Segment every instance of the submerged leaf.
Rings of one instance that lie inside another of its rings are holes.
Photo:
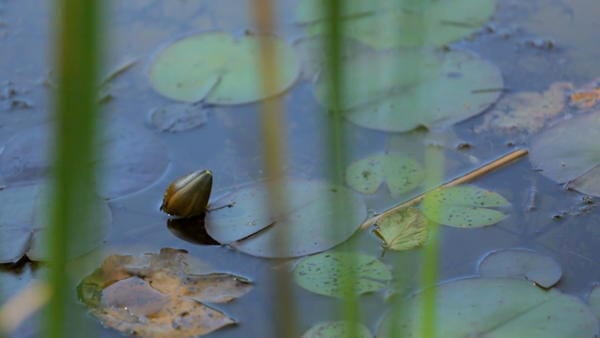
[[[366,217],[366,208],[361,198],[347,188],[336,186],[324,181],[296,179],[291,179],[284,182],[274,182],[270,184],[279,184],[284,193],[286,210],[280,210],[278,214],[271,214],[268,192],[267,181],[257,182],[244,186],[212,202],[211,205],[219,209],[209,212],[206,219],[206,230],[211,237],[223,244],[228,244],[242,252],[261,257],[297,257],[327,250],[345,241],[355,232]],[[287,245],[274,246],[275,239],[287,238]],[[331,201],[340,202],[340,208],[332,208]]]
[[[160,52],[154,61],[150,71],[150,79],[156,91],[165,96],[177,100],[191,103],[201,101],[213,104],[238,104],[252,102],[279,94],[293,84],[299,73],[300,67],[292,48],[277,38],[269,36],[246,35],[237,39],[226,33],[215,32],[191,36],[177,41]],[[273,53],[277,56],[278,70],[273,70],[278,77],[278,82],[272,86],[272,92],[264,93],[261,85],[260,61],[260,43],[268,43],[274,49]]]
[[[251,285],[249,281],[241,277],[223,273],[195,274],[191,269],[188,255],[185,251],[170,249],[161,249],[160,254],[148,254],[139,257],[114,255],[107,258],[101,267],[82,281],[78,287],[79,296],[90,309],[91,313],[97,317],[107,326],[128,334],[133,334],[148,337],[187,337],[207,334],[225,326],[235,324],[234,320],[220,311],[203,304],[203,302],[218,303],[225,303],[240,297],[250,291]]]
[[[581,115],[561,123],[539,134],[532,142],[529,158],[535,168],[541,171],[543,175],[559,183],[567,183],[567,186],[582,193],[594,196],[600,196],[600,149],[597,142],[600,137],[600,109],[585,115]]]
[[[392,196],[397,196],[413,189],[419,185],[424,177],[424,172],[420,164],[414,160],[398,154],[390,153],[373,155],[352,163],[346,170],[346,180],[349,186],[362,193],[369,194],[373,194],[383,182],[386,182],[388,188]]]
[[[335,252],[326,252],[302,259],[294,269],[294,279],[298,285],[312,292],[323,295],[344,298],[345,292],[349,288],[353,289],[357,294],[362,294],[377,291],[385,287],[392,278],[390,269],[375,257],[357,253]]]
[[[378,223],[374,232],[379,238],[383,240],[383,247],[387,249],[396,250],[409,250],[420,246],[425,243],[428,237],[427,224],[426,220],[423,216],[420,211],[414,208],[406,208],[384,218]]]
[[[502,250],[493,252],[485,256],[479,265],[479,272],[482,277],[486,277],[525,278],[544,288],[549,288],[555,285],[560,279],[562,275],[562,271],[560,266],[555,260],[550,257],[539,254],[534,251],[522,249],[511,249],[509,250]]]
[[[496,66],[469,53],[458,51],[445,52],[426,50],[403,50],[383,53],[363,53],[359,56],[342,62],[345,76],[344,89],[345,99],[343,103],[344,116],[352,122],[362,127],[391,132],[404,132],[423,126],[428,128],[449,126],[481,112],[497,100],[502,90],[503,84],[502,76]],[[314,91],[319,102],[326,107],[329,103],[329,73],[323,72],[317,80]]]
[[[207,114],[205,109],[201,107],[187,104],[172,104],[151,110],[149,118],[152,125],[161,131],[174,132],[184,131],[198,127],[206,123],[207,119]]]
[[[441,224],[459,227],[478,227],[495,224],[503,219],[506,215],[499,211],[489,208],[509,206],[509,202],[500,195],[496,193],[479,188],[475,186],[460,186],[456,187],[441,188],[428,193],[425,198],[430,200],[432,203],[426,203],[422,209],[425,216],[435,222]],[[430,207],[434,205],[437,207]]]
[[[592,290],[589,296],[588,301],[589,305],[596,317],[600,320],[600,285],[596,285]]]
[[[359,323],[354,323],[346,321],[329,321],[327,322],[320,322],[316,324],[303,334],[301,338],[342,338],[349,337],[350,332],[355,332],[354,338],[371,338],[373,337],[368,328]]]
[[[516,337],[539,338],[593,338],[598,330],[598,323],[588,307],[577,298],[563,294],[555,290],[545,291],[532,285],[526,281],[510,279],[485,279],[466,279],[443,284],[435,287],[435,313],[437,332],[432,338],[457,338],[470,337],[509,338]],[[395,337],[412,338],[421,337],[422,316],[425,297],[420,293],[405,301],[401,318],[394,317],[390,312],[378,327],[377,338]],[[397,329],[393,332],[389,332],[393,328]]]

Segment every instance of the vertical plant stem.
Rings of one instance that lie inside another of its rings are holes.
[[[95,143],[97,115],[96,92],[100,62],[100,48],[101,0],[59,0],[55,2],[56,18],[55,70],[59,81],[54,104],[55,117],[53,178],[51,188],[51,197],[49,249],[50,256],[48,282],[52,291],[45,322],[45,336],[53,338],[74,337],[82,335],[71,327],[77,325],[81,310],[73,307],[71,301],[75,291],[74,282],[67,268],[67,258],[71,250],[71,243],[77,240],[72,234],[76,228],[89,226],[90,199],[81,197],[93,195],[94,175]]]
[[[284,187],[283,166],[285,159],[285,141],[284,108],[280,98],[270,98],[262,102],[261,120],[263,143],[263,163],[268,180],[269,210],[271,214],[281,215],[283,210],[287,209],[286,195]],[[291,274],[287,271],[278,269],[273,271],[274,282],[273,297],[276,301],[274,311],[275,318],[274,323],[275,337],[292,337],[297,336],[296,317]],[[274,42],[270,39],[260,39],[260,67],[262,83],[262,87],[265,93],[272,93],[277,92],[280,76],[280,65]],[[263,36],[267,36],[275,32],[274,15],[274,0],[254,0],[254,15],[258,33]],[[272,245],[274,251],[288,246],[289,240],[287,233],[274,238]]]

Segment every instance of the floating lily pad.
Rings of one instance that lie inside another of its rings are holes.
[[[588,301],[589,305],[593,312],[600,321],[600,285],[596,285],[592,290],[589,296]]]
[[[376,258],[364,254],[344,252],[326,252],[302,259],[294,269],[294,279],[297,284],[309,291],[326,296],[339,297],[344,297],[344,292],[350,284],[357,294],[361,294],[375,292],[384,288],[392,278],[391,272],[389,268]]]
[[[343,87],[344,99],[342,106],[346,118],[360,126],[383,131],[398,132],[408,131],[423,126],[428,128],[448,126],[480,113],[497,100],[503,86],[502,76],[496,66],[469,53],[460,51],[403,50],[383,53],[365,53],[342,63],[345,79]],[[327,72],[323,72],[316,82],[315,95],[324,106],[328,106],[329,81]]]
[[[321,322],[316,324],[302,335],[302,338],[343,338],[348,337],[350,332],[355,332],[355,338],[371,338],[373,337],[368,328],[359,323],[354,323],[346,321],[329,321],[327,322]]]
[[[49,211],[48,194],[44,185],[32,185],[11,187],[0,190],[0,250],[0,264],[16,262],[26,255],[29,259],[37,261],[47,260],[48,254],[46,247],[46,238],[49,234],[47,212]],[[93,207],[89,216],[91,224],[90,229],[75,228],[73,236],[78,240],[71,241],[68,256],[73,257],[86,253],[101,245],[105,237],[106,229],[112,224],[112,214],[106,202],[98,197],[90,197],[90,203]]]
[[[102,266],[82,281],[78,287],[78,294],[82,301],[90,308],[90,312],[107,326],[125,333],[148,337],[186,337],[204,335],[226,326],[234,324],[235,320],[218,310],[203,303],[227,303],[242,296],[251,290],[251,283],[244,278],[224,273],[206,273],[198,274],[193,271],[189,263],[189,257],[185,251],[165,248],[158,254],[147,254],[139,257],[114,255],[107,257]]]
[[[438,189],[427,194],[426,198],[430,199],[439,208],[429,208],[426,203],[422,210],[424,215],[431,220],[440,224],[448,225],[458,227],[478,227],[495,224],[505,218],[506,215],[502,212],[490,208],[499,207],[503,207],[511,205],[506,199],[497,193],[482,189],[475,186],[459,186],[454,187]]]
[[[568,187],[589,195],[600,197],[600,148],[596,142],[600,137],[600,110],[567,120],[541,133],[532,141],[529,158],[536,169],[540,170],[543,175],[561,184],[566,183]]]
[[[502,250],[493,252],[485,256],[479,265],[479,274],[483,277],[491,278],[494,277],[517,278],[525,278],[544,288],[549,288],[555,285],[560,279],[562,275],[562,271],[560,265],[553,259],[530,250],[520,249],[511,249],[509,250]]]
[[[349,186],[358,191],[365,194],[374,194],[381,184],[385,182],[392,196],[396,196],[414,189],[421,183],[424,177],[424,172],[420,164],[410,158],[398,154],[390,153],[373,155],[352,163],[346,170],[346,180]]]
[[[435,315],[437,330],[433,338],[454,338],[473,337],[506,338],[520,337],[535,338],[593,338],[598,330],[598,323],[588,307],[577,298],[563,294],[555,290],[545,291],[530,284],[530,282],[512,279],[465,279],[437,286],[435,290]],[[421,337],[421,317],[424,299],[421,293],[405,301],[402,319],[388,314],[379,326],[377,338],[395,337],[412,338]],[[389,332],[392,327],[396,328],[396,332]]]
[[[107,124],[106,132],[98,144],[102,150],[103,158],[98,160],[102,168],[97,168],[101,174],[98,185],[101,195],[108,198],[116,198],[145,188],[160,178],[166,169],[170,160],[167,149],[157,138],[142,129],[136,129],[121,122]],[[31,129],[21,132],[9,140],[5,145],[4,151],[0,155],[0,175],[8,185],[36,183],[45,179],[50,169],[51,139],[49,126],[38,126]]]
[[[384,218],[378,223],[374,232],[383,242],[383,248],[400,251],[403,250],[409,250],[420,246],[426,242],[428,238],[427,220],[418,209],[412,208],[406,208]]]
[[[344,24],[342,34],[356,39],[373,47],[384,49],[402,46],[412,46],[431,45],[440,46],[467,36],[480,29],[483,24],[490,19],[495,9],[495,0],[429,0],[413,1],[383,0],[375,1],[353,0],[344,2],[342,13]],[[319,34],[327,32],[327,23],[323,9],[323,0],[304,0],[299,3],[297,14],[297,21],[306,25],[309,34]]]
[[[177,41],[160,52],[150,69],[150,79],[156,91],[165,96],[179,101],[192,102],[204,101],[213,104],[238,104],[251,102],[263,99],[280,93],[292,85],[298,76],[300,67],[292,48],[276,37],[267,36],[247,35],[237,39],[226,33],[215,32],[191,36]],[[263,89],[260,62],[261,43],[270,44],[277,59],[278,69],[269,69],[279,78],[269,91],[265,93]]]
[[[271,214],[268,193],[267,182],[257,182],[242,187],[212,202],[211,207],[230,206],[207,213],[206,228],[209,235],[220,243],[229,245],[243,252],[260,257],[295,257],[307,255],[327,250],[345,241],[355,232],[366,217],[366,208],[361,198],[347,188],[333,185],[324,181],[295,179],[277,183],[283,191],[287,208],[278,214]],[[341,207],[336,211],[329,203],[336,199]],[[287,246],[277,245],[283,239],[287,239]],[[337,221],[332,223],[333,218]]]
[[[154,109],[150,113],[149,119],[151,124],[158,129],[162,131],[173,132],[177,132],[184,131],[198,127],[206,123],[207,119],[207,112],[203,107],[186,104],[172,104]]]

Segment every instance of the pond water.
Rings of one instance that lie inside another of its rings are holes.
[[[190,255],[210,264],[216,270],[243,276],[255,282],[249,294],[219,308],[238,321],[238,325],[215,331],[213,337],[273,337],[277,315],[273,287],[273,271],[292,270],[295,260],[257,258],[225,246],[195,244],[181,239],[167,227],[168,217],[159,211],[163,191],[173,179],[201,168],[213,171],[213,197],[221,196],[233,188],[265,177],[260,120],[260,103],[232,105],[206,105],[206,121],[196,128],[179,132],[160,131],[148,121],[152,111],[175,103],[153,90],[148,73],[158,52],[178,39],[198,33],[219,31],[240,37],[255,30],[249,0],[112,0],[107,12],[106,35],[106,74],[124,64],[131,64],[111,80],[105,90],[112,98],[103,103],[103,117],[109,130],[115,122],[127,134],[143,135],[124,148],[131,156],[111,152],[117,167],[124,163],[132,167],[113,169],[108,180],[133,171],[144,183],[129,188],[127,180],[112,182],[116,188],[107,188],[112,215],[112,221],[100,249],[101,255],[155,253],[166,247],[188,250]],[[571,190],[540,174],[525,158],[477,179],[473,184],[503,195],[511,204],[504,219],[495,225],[469,229],[445,226],[440,228],[439,281],[446,281],[476,275],[479,260],[493,250],[525,247],[554,258],[564,270],[556,289],[585,300],[592,287],[600,281],[600,213],[596,207],[599,199]],[[470,36],[447,45],[453,50],[468,50],[497,67],[503,77],[502,97],[523,92],[543,93],[554,84],[562,81],[568,89],[558,93],[563,98],[594,80],[600,72],[597,60],[600,52],[595,33],[600,27],[600,4],[595,0],[497,0],[493,18]],[[51,66],[53,13],[50,1],[26,0],[0,0],[0,148],[4,152],[0,172],[6,177],[11,165],[39,169],[45,151],[42,142],[14,146],[16,138],[32,139],[30,130],[53,122],[50,111],[54,80]],[[530,114],[539,114],[537,130],[501,129],[505,120],[494,119],[503,101],[448,128],[424,129],[402,133],[378,131],[346,122],[348,158],[351,162],[385,150],[399,152],[424,164],[425,149],[444,156],[443,180],[451,179],[514,150],[531,146],[530,140],[542,129],[581,114],[594,114],[593,107],[585,111],[567,105],[554,116],[543,115],[554,108],[538,99]],[[312,78],[301,78],[280,97],[285,113],[286,175],[305,179],[324,178],[327,172],[326,115],[314,94]],[[339,319],[337,300],[311,293],[294,284],[293,289],[299,330],[303,332],[319,321]],[[43,276],[44,264],[22,261],[18,264],[3,264],[0,270],[0,302],[25,286],[33,276]],[[303,26],[295,22],[298,1],[278,0],[277,5],[277,36],[292,46],[307,35]],[[380,260],[394,267],[397,279],[408,279],[418,271],[420,249],[396,252],[387,250]],[[422,192],[423,186],[395,196],[382,187],[375,194],[363,196],[371,216]],[[373,332],[383,313],[385,292],[377,292],[360,297],[362,321]],[[382,253],[378,238],[370,231],[359,231],[343,245],[379,257]],[[103,327],[93,316],[87,315],[85,325],[98,331],[100,337],[120,337],[120,332]],[[16,331],[14,337],[38,337],[34,317]],[[85,273],[90,273],[100,265],[98,260],[85,261]],[[3,177],[5,187],[21,178]],[[146,150],[150,137],[158,141]],[[23,155],[5,155],[14,150]],[[87,308],[78,302],[83,313]]]

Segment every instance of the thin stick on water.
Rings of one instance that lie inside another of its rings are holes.
[[[377,223],[382,219],[398,211],[417,204],[422,201],[422,200],[427,193],[435,189],[452,187],[469,182],[486,174],[513,162],[523,157],[528,154],[528,149],[519,149],[505,155],[476,169],[428,191],[424,192],[409,200],[384,211],[383,212],[368,219],[361,224],[360,228],[365,229]]]
[[[24,321],[48,303],[51,291],[49,285],[42,281],[36,281],[31,283],[22,290],[14,295],[4,304],[0,308],[0,331],[10,333],[17,329]]]

